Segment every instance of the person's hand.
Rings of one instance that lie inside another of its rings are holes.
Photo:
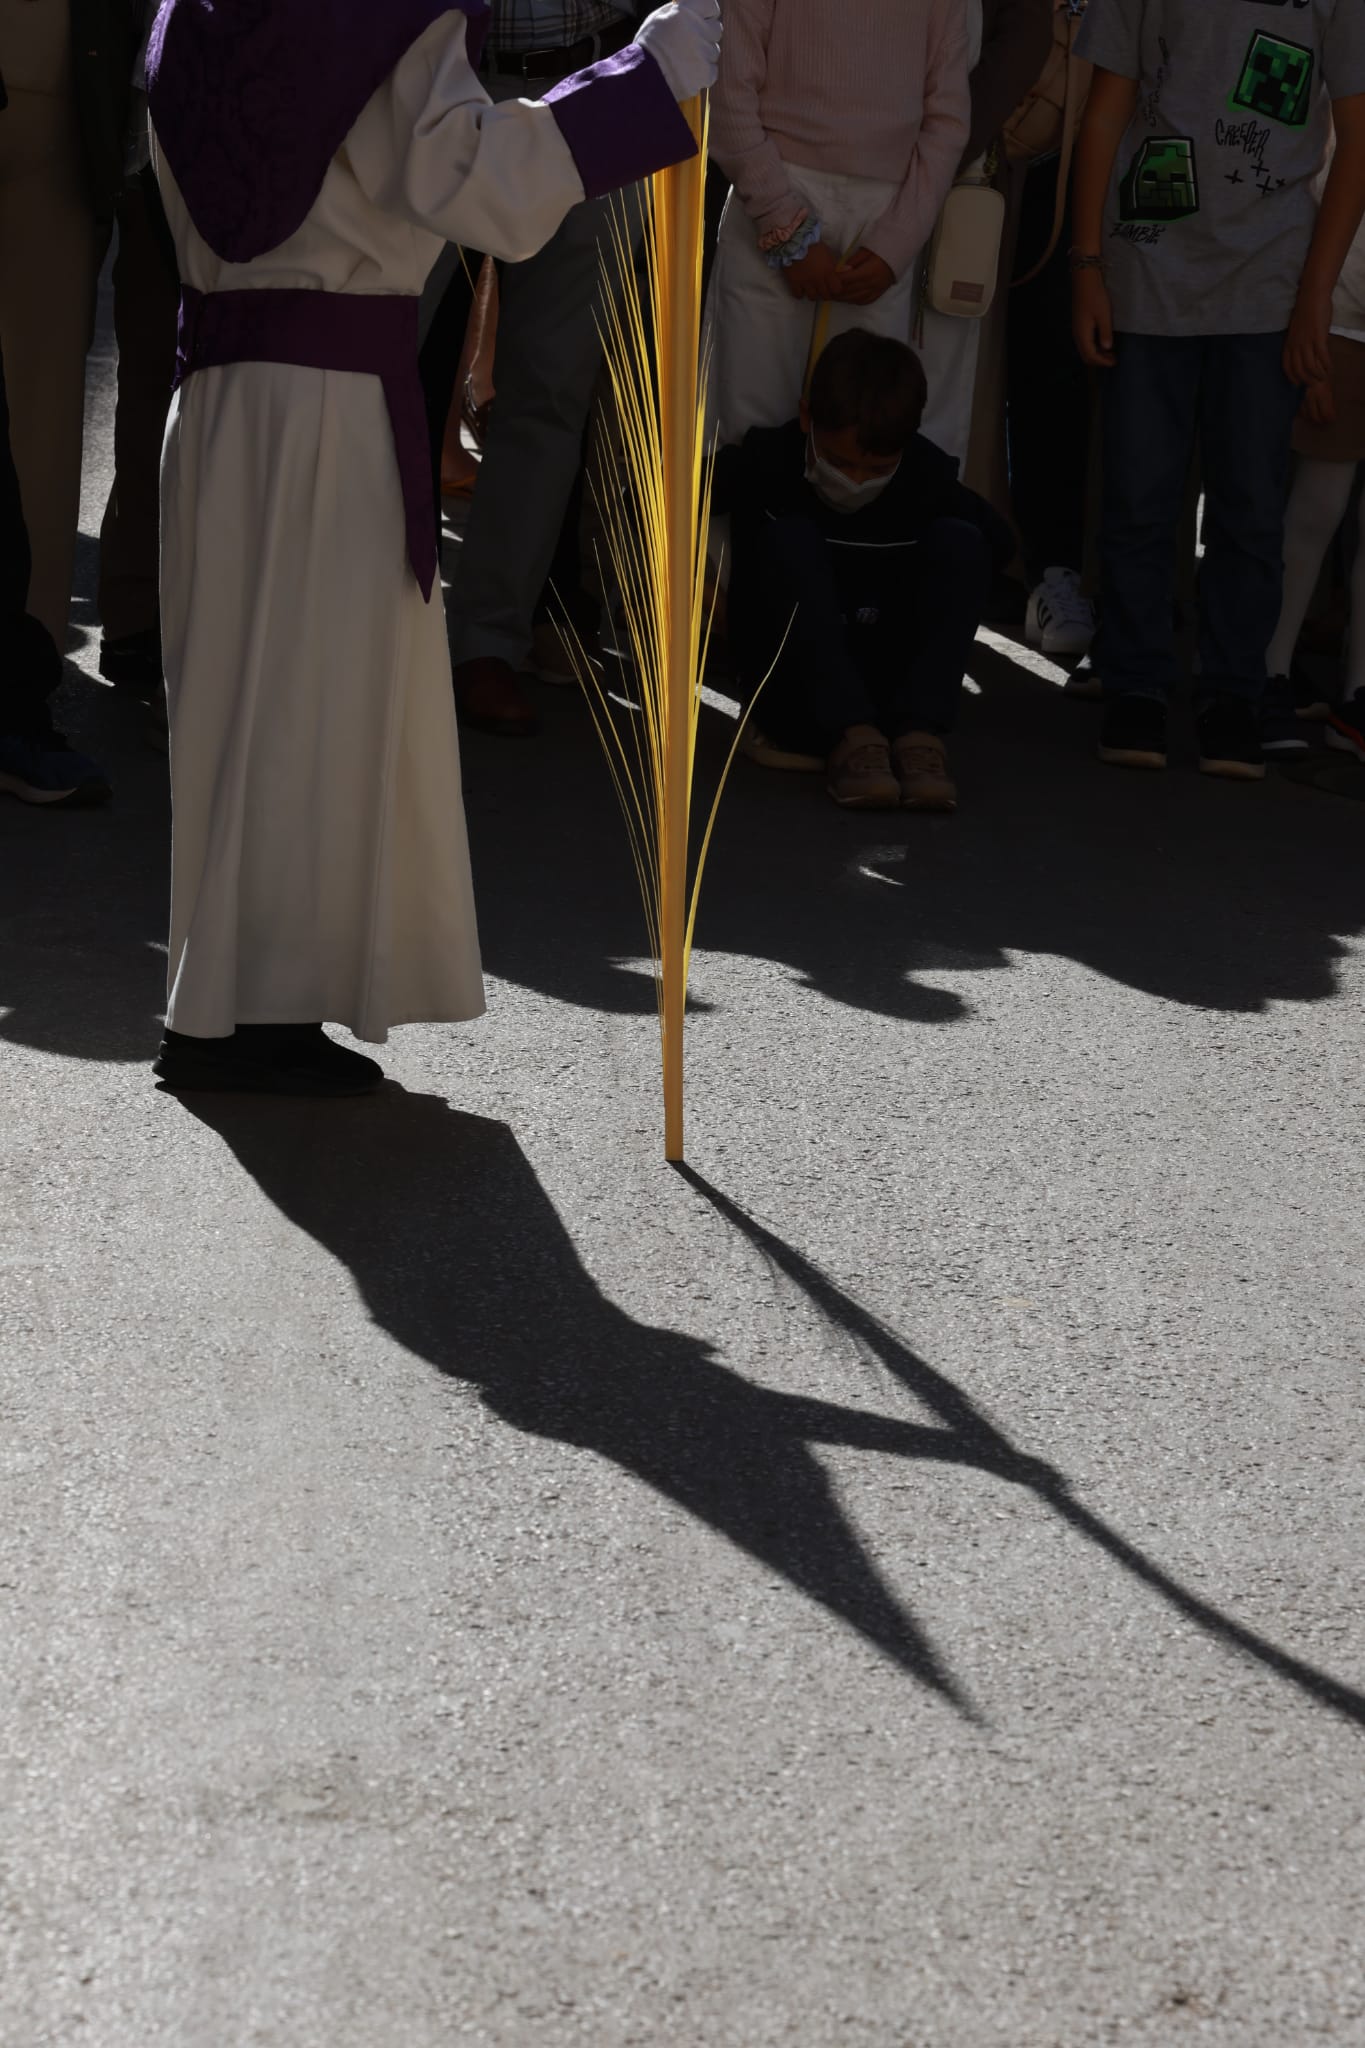
[[[709,89],[717,79],[722,28],[719,0],[668,0],[643,20],[634,40],[657,64],[675,98],[682,104]]]
[[[1113,319],[1111,299],[1102,270],[1087,267],[1073,272],[1073,335],[1082,360],[1090,367],[1111,368],[1115,362]]]
[[[1301,409],[1308,421],[1315,425],[1324,426],[1333,424],[1336,419],[1336,412],[1333,383],[1330,379],[1309,383]]]
[[[1331,382],[1330,347],[1331,301],[1328,295],[1301,296],[1295,306],[1284,348],[1283,367],[1291,382],[1304,388]]]
[[[841,267],[835,295],[841,302],[861,306],[876,303],[895,283],[895,273],[885,259],[861,245],[852,252]]]
[[[797,262],[784,266],[781,273],[791,294],[798,299],[826,301],[839,296],[837,288],[839,265],[834,252],[823,243],[816,241]]]

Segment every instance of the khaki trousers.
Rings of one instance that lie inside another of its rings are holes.
[[[28,607],[51,634],[58,648],[65,648],[79,515],[85,364],[93,330],[96,286],[103,239],[89,203],[71,82],[68,8],[6,6],[0,16],[0,62],[9,92],[9,106],[0,118],[0,330],[11,418],[11,443],[33,558]],[[30,50],[26,40],[30,21],[43,46]],[[24,79],[36,78],[44,89],[29,89]]]

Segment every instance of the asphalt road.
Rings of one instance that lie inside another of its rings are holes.
[[[698,938],[687,1175],[662,1165],[655,1030],[631,864],[581,705],[549,690],[539,743],[468,742],[465,768],[492,1005],[479,1026],[395,1033],[384,1094],[348,1105],[179,1103],[150,1084],[165,957],[166,776],[125,703],[76,677],[67,722],[116,772],[117,802],[99,814],[0,809],[4,1503],[0,1516],[0,2036],[9,2048],[580,2048],[1099,2048],[1365,2043],[1365,1461],[1362,1457],[1365,813],[1340,795],[1276,777],[1261,789],[1113,773],[1092,762],[1093,715],[997,648],[982,647],[957,755],[964,805],[953,820],[840,816],[811,785],[741,767],[724,810]],[[109,461],[107,350],[96,359],[85,533],[95,532]]]

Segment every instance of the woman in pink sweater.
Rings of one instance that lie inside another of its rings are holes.
[[[969,134],[968,43],[964,0],[724,0],[726,33],[712,111],[711,149],[733,185],[722,224],[710,303],[713,397],[723,443],[739,442],[752,425],[781,425],[798,412],[820,304],[830,304],[829,335],[856,324],[908,341],[916,266],[962,158]]]

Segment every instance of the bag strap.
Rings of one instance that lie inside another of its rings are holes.
[[[1012,281],[1011,290],[1033,281],[1049,263],[1059,244],[1065,220],[1070,177],[1080,125],[1076,117],[1083,67],[1074,54],[1074,45],[1081,14],[1077,12],[1071,15],[1068,34],[1067,79],[1063,111],[1063,133],[1058,165],[1056,200],[1052,228],[1045,248],[1041,256],[1028,272]]]

